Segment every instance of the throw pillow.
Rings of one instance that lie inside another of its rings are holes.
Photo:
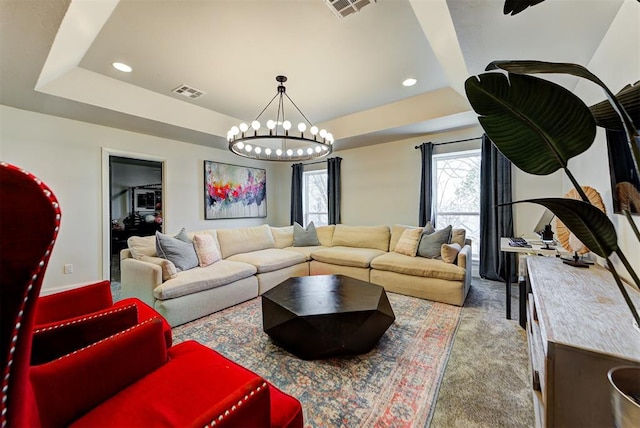
[[[452,233],[450,242],[453,243],[457,243],[461,248],[464,247],[465,243],[466,235],[466,230],[464,229],[452,229]]]
[[[191,243],[193,242],[191,238],[188,235],[185,228],[183,227],[174,237],[177,239],[187,243]]]
[[[418,248],[418,255],[427,258],[441,258],[441,250],[442,244],[446,244],[450,242],[452,226],[450,225],[445,228],[434,232],[429,235],[426,230],[422,233]]]
[[[155,236],[130,236],[127,241],[128,247],[131,253],[132,257],[138,260],[142,260],[142,257],[149,256],[153,257],[157,256],[156,249],[155,240]]]
[[[450,244],[442,244],[441,249],[441,257],[444,262],[449,263],[453,263],[456,261],[458,253],[459,253],[462,247],[456,243]]]
[[[188,270],[195,267],[199,264],[198,258],[192,243],[188,243],[176,238],[157,232],[156,233],[156,249],[159,256],[172,262],[175,266],[178,272]]]
[[[140,261],[143,261],[155,264],[160,266],[162,270],[162,280],[166,281],[170,279],[174,279],[177,275],[177,271],[175,265],[170,261],[166,259],[158,257],[143,256]]]
[[[425,233],[427,234],[431,234],[435,232],[436,230],[433,226],[430,221],[428,221],[424,228]]]
[[[293,233],[293,246],[296,247],[319,246],[320,245],[314,223],[310,222],[306,229],[296,222],[294,222]]]
[[[395,247],[394,252],[408,256],[415,257],[416,255],[421,236],[424,230],[419,228],[412,229],[405,229],[402,234]]]
[[[199,267],[206,267],[222,259],[220,253],[216,245],[215,238],[206,232],[205,234],[196,234],[193,239],[193,243],[199,263]]]

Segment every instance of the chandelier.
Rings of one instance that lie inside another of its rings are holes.
[[[273,161],[303,161],[325,157],[331,153],[334,140],[333,135],[325,130],[313,125],[300,110],[287,94],[284,84],[287,80],[286,76],[279,75],[275,78],[278,83],[276,95],[269,102],[256,118],[250,124],[244,123],[232,127],[227,134],[227,139],[229,143],[229,150],[237,155],[253,159]],[[286,118],[284,104],[285,96],[304,120],[297,124],[297,132],[291,129],[293,124]],[[265,130],[259,119],[277,98],[277,111],[274,119],[267,120]]]

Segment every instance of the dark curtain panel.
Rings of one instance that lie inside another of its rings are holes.
[[[341,217],[340,213],[341,209],[341,171],[340,167],[342,158],[338,157],[335,157],[327,160],[328,172],[328,224],[339,224],[341,221]]]
[[[506,278],[506,254],[500,251],[500,237],[513,237],[513,217],[511,205],[499,207],[499,204],[512,202],[511,173],[511,162],[500,153],[485,133],[482,138],[481,161],[480,225],[479,273],[482,278],[504,282]],[[517,281],[516,257],[511,257],[511,265],[512,281]]]
[[[421,154],[421,176],[418,226],[425,226],[428,221],[432,221],[432,224],[435,228],[435,223],[432,218],[432,166],[433,144],[429,142],[421,144],[419,147]]]
[[[290,220],[292,225],[296,222],[304,227],[303,221],[303,201],[302,203],[303,195],[303,176],[304,166],[302,163],[292,165],[291,197],[290,214]]]
[[[634,163],[631,151],[624,131],[607,130],[606,131],[611,183],[614,209],[614,213],[622,213],[625,209],[630,211],[631,214],[640,214],[640,202],[636,195],[640,194],[640,179]]]

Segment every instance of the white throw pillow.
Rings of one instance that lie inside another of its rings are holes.
[[[193,243],[198,259],[200,267],[206,267],[220,260],[221,260],[221,255],[216,245],[214,237],[210,234],[196,234],[193,238]]]

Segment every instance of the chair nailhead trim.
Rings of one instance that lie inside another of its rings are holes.
[[[137,306],[133,303],[128,305],[116,308],[99,314],[88,316],[83,317],[72,321],[65,322],[51,326],[34,330],[34,334],[57,329],[70,325],[84,322],[85,321],[99,318],[115,313],[121,312],[132,307]]]
[[[226,417],[237,410],[239,406],[241,406],[245,402],[255,395],[255,393],[260,392],[262,389],[267,387],[267,383],[263,381],[262,385],[258,386],[255,390],[252,390],[249,394],[245,395],[242,400],[238,401],[237,405],[233,405],[230,409],[225,410],[224,413],[215,418],[208,424],[203,427],[206,428],[214,427]]]

